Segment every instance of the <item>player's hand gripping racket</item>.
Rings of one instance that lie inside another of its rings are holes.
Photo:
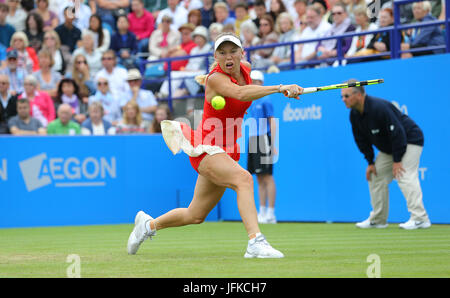
[[[300,95],[306,94],[313,93],[321,91],[333,90],[347,88],[364,86],[384,83],[384,79],[372,79],[374,80],[369,80],[361,81],[350,83],[344,83],[325,86],[317,87],[308,87],[303,89],[303,93]],[[285,95],[289,97],[290,93],[288,89]]]

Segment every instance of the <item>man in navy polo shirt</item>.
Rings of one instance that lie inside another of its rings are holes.
[[[431,224],[423,205],[421,188],[418,173],[419,163],[424,143],[424,139],[422,131],[415,122],[388,101],[370,96],[365,93],[364,87],[355,87],[341,90],[341,97],[347,108],[351,108],[350,117],[354,138],[359,149],[363,154],[368,163],[366,178],[368,180],[371,199],[372,211],[368,219],[355,225],[360,228],[383,228],[387,227],[389,200],[388,184],[395,178],[406,200],[410,218],[407,222],[400,224],[400,228],[407,229],[429,228]],[[373,145],[380,151],[375,159]],[[348,83],[357,82],[352,79]]]
[[[69,6],[64,9],[64,16],[65,22],[56,27],[55,30],[58,34],[61,40],[61,44],[67,46],[72,54],[75,49],[78,41],[81,40],[81,30],[74,25],[73,23],[75,19],[74,13],[69,10],[74,8]]]

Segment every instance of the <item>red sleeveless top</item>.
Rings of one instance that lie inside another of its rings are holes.
[[[180,123],[182,133],[194,148],[201,144],[206,145],[217,146],[221,148],[235,161],[239,161],[240,157],[240,149],[237,143],[237,139],[241,137],[241,133],[243,118],[247,110],[250,106],[252,102],[245,102],[229,97],[225,97],[226,104],[222,110],[215,110],[207,100],[205,95],[203,116],[202,121],[199,125],[196,130],[192,130],[188,124]],[[197,157],[189,156],[190,161],[194,169],[198,172],[198,168],[200,163],[207,153],[205,152]],[[247,84],[251,84],[250,69],[245,66],[241,62],[240,67],[241,71]],[[228,75],[217,65],[208,75],[218,72],[222,73],[228,76],[233,83],[238,84],[237,80]]]
[[[244,115],[252,102],[245,102],[229,97],[225,97],[226,104],[222,110],[215,110],[207,100],[205,95],[203,115],[201,125],[196,129],[201,131],[202,140],[202,144],[207,145],[216,145],[225,148],[231,149],[235,146],[237,139],[241,137],[241,129]],[[240,68],[247,85],[252,83],[250,76],[250,70],[241,62]],[[216,72],[222,73],[228,76],[233,83],[238,84],[237,80],[230,75],[226,73],[217,65],[208,75],[208,76]]]

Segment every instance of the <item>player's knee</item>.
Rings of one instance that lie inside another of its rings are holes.
[[[191,210],[188,207],[187,218],[189,224],[200,224],[204,222],[207,215],[208,214],[204,214],[198,210],[195,211]]]
[[[195,216],[191,218],[191,224],[200,224],[204,222],[206,217],[200,216]]]
[[[248,172],[246,171],[241,171],[238,176],[237,174],[236,180],[236,184],[237,188],[249,188],[253,189],[253,178],[251,174]]]

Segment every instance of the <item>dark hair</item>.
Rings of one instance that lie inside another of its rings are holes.
[[[17,105],[20,103],[25,103],[29,105],[30,103],[30,101],[26,98],[21,98],[17,100]]]
[[[29,32],[29,25],[28,23],[30,18],[33,17],[36,23],[37,27],[38,34],[40,34],[44,32],[43,30],[44,26],[44,22],[42,18],[38,13],[34,12],[30,12],[27,16],[26,18],[25,25],[26,31]]]
[[[168,105],[166,104],[162,104],[157,107],[157,111],[158,109],[162,109],[166,111],[167,116],[167,120],[172,120],[172,114],[170,109]],[[161,124],[157,122],[156,118],[154,118],[152,122],[152,127],[153,133],[161,133]]]
[[[277,12],[273,12],[277,15],[283,12],[286,12],[287,10],[285,5],[283,1],[281,0],[276,0],[280,6],[279,11]]]
[[[90,21],[92,18],[96,18],[97,19],[99,23],[99,28],[98,26],[97,30],[94,30],[90,28],[90,23],[88,29],[93,31],[97,33],[98,35],[98,47],[102,46],[103,44],[104,37],[103,32],[103,23],[101,17],[97,14],[93,14],[92,16],[91,14]]]
[[[274,19],[271,14],[267,14],[263,15],[260,19],[260,21],[264,19],[265,20],[269,22],[271,29],[271,31],[274,31],[275,28],[273,27],[275,26]]]
[[[326,12],[328,8],[327,9],[327,5],[325,1],[323,0],[314,0],[311,5],[313,5],[317,3],[317,5],[319,5],[323,8],[324,12]]]
[[[256,2],[255,0],[254,6],[262,6],[266,7],[265,1],[261,0],[257,0]]]
[[[71,6],[66,6],[63,11],[64,15],[66,14],[66,11],[71,10],[71,12],[74,16],[75,12],[75,7]],[[48,1],[47,4],[48,6]]]
[[[118,22],[120,18],[125,18],[128,24],[129,24],[129,21],[127,15],[123,14],[122,14],[117,17],[117,21],[115,22]]]
[[[246,10],[247,12],[248,10],[248,5],[244,2],[239,2],[234,8],[235,11],[237,8],[242,8]]]
[[[9,6],[5,3],[0,3],[0,11],[4,11],[9,12]]]
[[[63,96],[62,86],[66,83],[68,83],[73,84],[74,88],[74,93],[78,98],[80,101],[79,88],[79,87],[75,80],[71,78],[64,78],[59,82],[57,90],[57,95],[55,99],[55,102],[61,104],[62,102],[62,94]]]

